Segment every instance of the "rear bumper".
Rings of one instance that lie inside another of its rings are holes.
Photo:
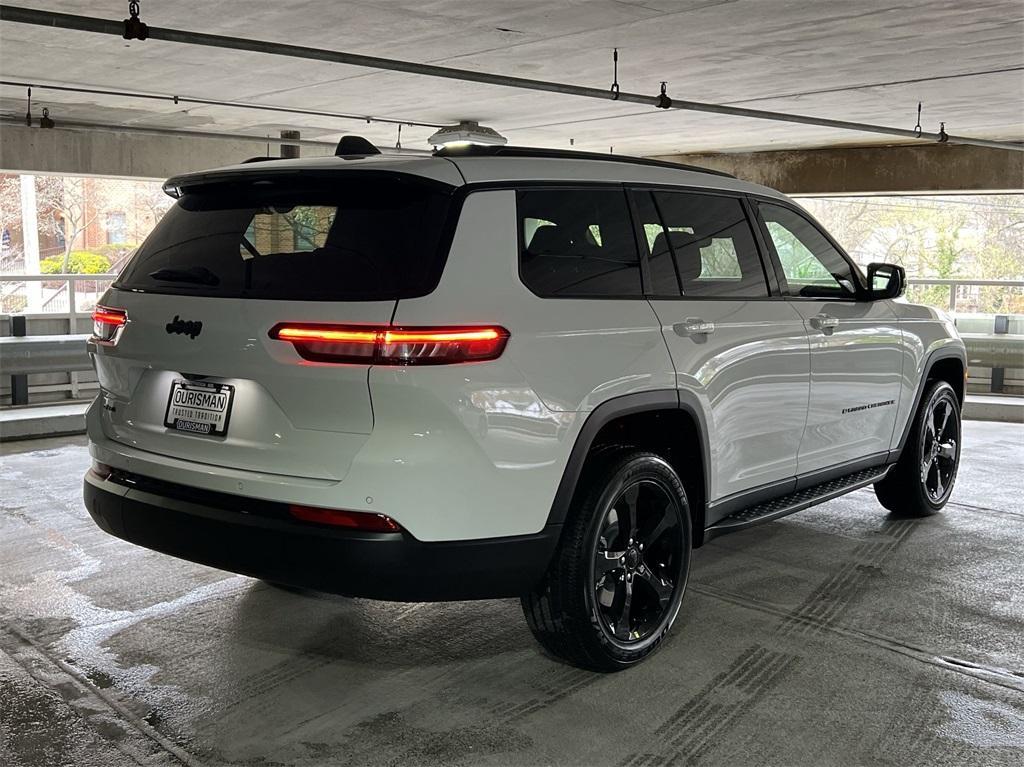
[[[435,601],[511,597],[526,593],[540,578],[552,557],[560,532],[560,525],[551,525],[534,535],[499,538],[424,543],[405,533],[356,533],[292,520],[275,511],[276,504],[217,493],[207,493],[166,483],[150,482],[141,477],[104,479],[90,471],[84,481],[84,500],[90,514],[99,527],[113,535],[146,548],[221,569],[284,584],[358,597],[399,601]]]

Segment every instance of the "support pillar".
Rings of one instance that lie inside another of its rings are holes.
[[[36,195],[35,176],[27,174],[21,176],[22,233],[25,264],[25,274],[40,274],[40,264],[37,200]],[[42,312],[42,282],[35,281],[26,283],[27,305],[25,311],[29,313]]]
[[[298,158],[300,155],[300,145],[282,143],[280,146],[280,156],[283,158]],[[282,130],[279,136],[283,139],[299,140],[301,136],[299,131],[289,130]]]

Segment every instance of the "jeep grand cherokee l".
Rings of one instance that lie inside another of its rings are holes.
[[[925,516],[943,508],[957,475],[965,368],[964,345],[943,313],[900,300],[905,278],[900,267],[873,263],[864,274],[806,211],[778,192],[710,171],[638,159],[503,147],[443,151],[420,157],[370,154],[253,163],[172,178],[164,188],[178,199],[97,306],[90,349],[102,389],[87,418],[93,466],[85,478],[86,507],[103,530],[151,549],[274,582],[376,599],[416,601],[519,597],[532,632],[551,653],[583,667],[614,671],[639,662],[663,641],[681,607],[692,549],[720,534],[750,527],[873,483],[880,503],[893,512]]]

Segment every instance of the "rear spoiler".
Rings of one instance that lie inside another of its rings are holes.
[[[360,175],[366,177],[392,176],[398,179],[437,187],[449,191],[456,187],[452,184],[434,178],[393,168],[365,166],[355,167],[340,165],[336,168],[312,167],[296,167],[291,160],[283,160],[278,168],[276,162],[269,161],[171,177],[161,185],[164,193],[176,199],[209,187],[230,184],[271,184],[286,182],[337,180],[340,173]]]

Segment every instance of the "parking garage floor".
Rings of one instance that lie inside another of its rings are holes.
[[[89,461],[83,438],[5,444],[0,477],[0,763],[8,765],[418,764],[711,765],[1019,765],[1024,743],[1024,425],[967,422],[959,485],[945,514],[924,520],[893,520],[866,490],[762,527],[718,539],[696,553],[690,588],[673,637],[652,660],[629,672],[605,677],[564,666],[540,654],[514,600],[447,604],[387,604],[279,590],[253,580],[168,558],[109,537],[94,526],[80,502],[80,482]]]

